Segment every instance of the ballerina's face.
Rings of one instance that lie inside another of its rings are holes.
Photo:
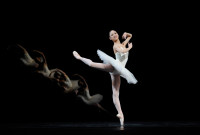
[[[119,35],[118,34],[115,30],[111,30],[109,34],[110,41],[111,39],[113,42],[119,39]]]

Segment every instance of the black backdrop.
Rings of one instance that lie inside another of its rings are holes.
[[[139,81],[136,85],[127,84],[126,80],[121,79],[120,98],[125,117],[125,121],[174,121],[178,120],[183,121],[195,121],[199,120],[198,101],[199,103],[197,81],[197,61],[195,61],[197,54],[194,45],[196,44],[195,25],[196,19],[194,18],[195,8],[188,13],[190,5],[186,3],[136,3],[132,5],[125,3],[118,4],[96,3],[55,3],[23,3],[24,5],[13,3],[5,4],[6,8],[2,8],[1,31],[1,77],[1,122],[60,122],[83,121],[118,121],[117,119],[100,110],[93,106],[87,106],[78,100],[72,95],[57,93],[50,83],[39,79],[24,68],[11,53],[10,47],[18,43],[25,47],[28,51],[35,50],[40,50],[45,54],[49,68],[58,68],[64,71],[69,77],[76,73],[81,74],[87,81],[92,95],[98,93],[104,96],[101,105],[108,110],[111,114],[116,115],[117,113],[112,102],[112,94],[110,77],[108,73],[91,68],[87,66],[73,57],[72,52],[74,50],[78,51],[82,56],[90,58],[94,61],[101,62],[96,53],[97,48],[114,57],[112,49],[112,43],[108,38],[108,34],[109,30],[114,29],[121,35],[125,32],[133,33],[133,37],[131,40],[133,47],[130,52],[129,59],[126,67],[132,72]]]

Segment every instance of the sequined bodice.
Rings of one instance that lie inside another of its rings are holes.
[[[129,53],[127,52],[128,53],[124,53],[116,52],[115,54],[116,60],[119,60],[122,64],[124,66],[124,68],[128,60],[128,57]]]

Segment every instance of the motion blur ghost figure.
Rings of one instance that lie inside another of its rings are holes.
[[[22,55],[20,58],[21,62],[26,66],[32,68],[36,73],[40,74],[46,78],[52,80],[52,83],[56,83],[60,88],[63,88],[65,94],[66,93],[75,92],[78,98],[80,98],[85,104],[89,105],[97,105],[100,108],[102,109],[100,105],[98,105],[97,104],[102,100],[103,96],[99,94],[96,94],[92,96],[90,95],[87,83],[84,78],[81,75],[77,74],[73,75],[79,77],[76,79],[70,79],[66,73],[60,69],[57,68],[53,69],[49,69],[47,63],[45,56],[42,52],[37,50],[33,50],[34,56],[35,57],[31,57],[27,50],[22,46],[21,45],[17,45],[21,50],[22,51]]]

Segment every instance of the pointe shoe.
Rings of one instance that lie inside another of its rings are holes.
[[[120,118],[120,125],[123,126],[124,126],[124,118]]]
[[[120,125],[123,126],[124,126],[124,117],[119,114],[115,115],[118,117],[120,121]]]
[[[73,51],[73,54],[76,59],[81,59],[81,56],[75,51]]]

